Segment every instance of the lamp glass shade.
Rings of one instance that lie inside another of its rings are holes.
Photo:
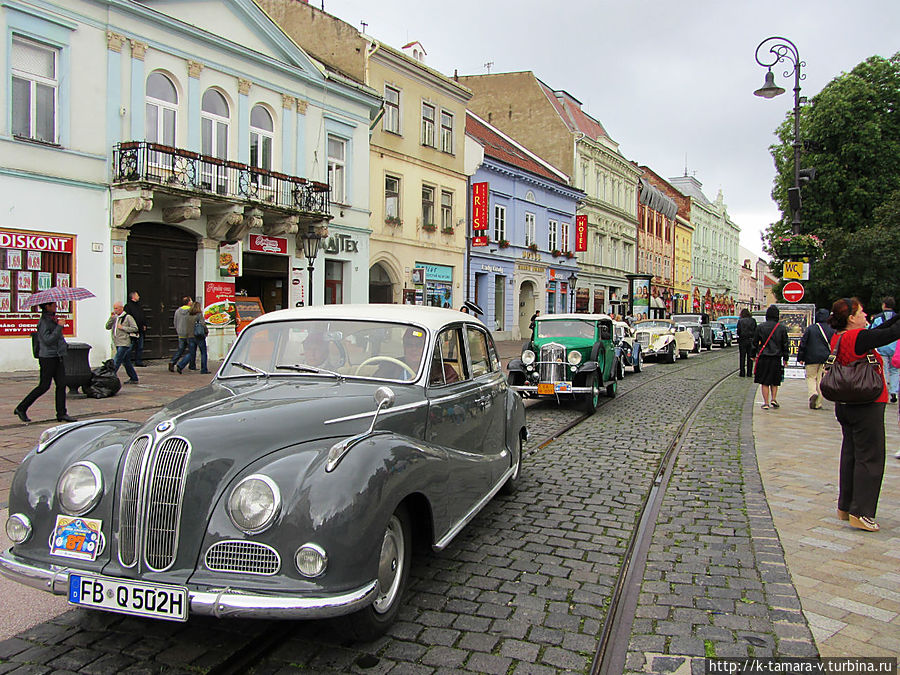
[[[763,86],[755,91],[754,95],[765,98],[770,99],[782,94],[786,91],[777,85],[774,80],[774,75],[771,70],[768,70],[765,77],[765,82]]]
[[[316,258],[321,237],[315,233],[310,233],[302,236],[304,251],[306,257],[310,262]]]

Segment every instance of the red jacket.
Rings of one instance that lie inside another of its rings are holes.
[[[831,337],[831,347],[833,351],[840,338],[840,345],[837,354],[837,362],[843,365],[847,365],[857,360],[862,359],[867,357],[867,355],[857,355],[855,348],[856,340],[858,336],[864,329],[853,329],[841,333],[837,333]],[[882,388],[882,392],[875,402],[882,402],[886,403],[888,400],[888,393],[886,384],[884,378],[884,366],[882,358],[878,352],[873,350],[871,353],[874,355],[881,367]]]

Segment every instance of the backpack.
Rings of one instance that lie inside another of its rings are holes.
[[[37,330],[30,333],[31,337],[31,342],[33,357],[38,360],[39,357],[39,350],[40,344]]]

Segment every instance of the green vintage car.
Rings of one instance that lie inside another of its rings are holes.
[[[524,346],[521,358],[512,360],[508,366],[510,387],[525,397],[539,397],[554,398],[559,402],[578,401],[586,412],[593,413],[599,403],[600,390],[605,386],[607,396],[614,397],[617,391],[615,346],[613,340],[613,319],[606,314],[553,314],[536,318],[531,338]]]

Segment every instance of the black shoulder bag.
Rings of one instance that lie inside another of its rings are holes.
[[[865,358],[857,359],[846,365],[841,364],[836,360],[842,335],[840,335],[824,366],[825,371],[820,385],[823,396],[830,401],[847,404],[864,404],[874,402],[883,392],[885,384],[881,365],[871,352],[867,353]]]

